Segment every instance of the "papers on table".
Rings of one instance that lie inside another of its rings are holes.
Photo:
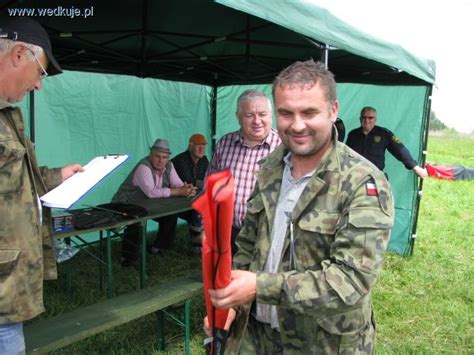
[[[66,180],[60,185],[44,195],[40,198],[44,206],[50,207],[68,209],[89,191],[118,167],[128,159],[129,155],[108,155],[106,156],[100,156],[93,159],[86,165],[84,167],[84,171],[75,174]]]

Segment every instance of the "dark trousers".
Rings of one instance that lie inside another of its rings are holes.
[[[176,234],[177,221],[178,217],[187,221],[189,225],[190,237],[192,238],[201,233],[202,226],[199,214],[193,210],[154,219],[159,225],[159,226],[156,238],[152,245],[157,248],[162,249],[168,249],[173,245]],[[137,223],[127,226],[124,231],[124,235],[122,245],[122,257],[127,260],[134,261],[138,261],[140,240],[139,239],[141,225]]]

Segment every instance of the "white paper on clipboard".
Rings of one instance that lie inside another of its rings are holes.
[[[130,157],[127,155],[108,155],[106,156],[99,156],[93,159],[87,164],[84,167],[84,171],[76,173],[54,189],[43,195],[40,199],[44,206],[48,207],[68,209],[77,201]]]

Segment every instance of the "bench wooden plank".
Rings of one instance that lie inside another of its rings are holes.
[[[26,325],[24,330],[27,353],[41,354],[49,352],[112,328],[186,300],[202,291],[202,281],[195,275],[177,278],[167,281],[157,286],[136,291],[63,314],[50,319],[35,321]]]

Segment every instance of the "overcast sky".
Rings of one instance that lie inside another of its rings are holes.
[[[452,0],[446,1],[418,0],[309,0],[325,7],[335,15],[358,28],[379,38],[401,45],[415,55],[436,60],[436,85],[433,90],[432,109],[440,120],[450,127],[463,132],[474,132],[474,92],[471,88],[474,82],[474,55],[473,41],[474,25],[474,0]]]

